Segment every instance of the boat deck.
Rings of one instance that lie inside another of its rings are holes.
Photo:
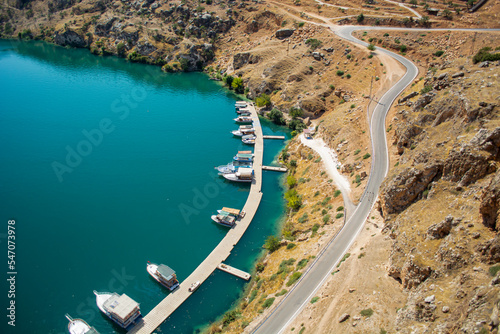
[[[203,283],[221,263],[229,257],[233,248],[238,242],[250,224],[258,208],[263,195],[261,191],[262,187],[262,168],[263,152],[264,148],[262,130],[258,116],[253,104],[249,103],[248,107],[250,110],[254,124],[256,137],[254,151],[255,156],[253,164],[254,174],[248,198],[243,208],[246,213],[244,217],[237,221],[236,225],[228,231],[226,235],[216,247],[196,269],[180,284],[179,288],[168,295],[128,332],[128,334],[150,334],[159,326],[192,294],[188,290],[192,283],[199,281]]]

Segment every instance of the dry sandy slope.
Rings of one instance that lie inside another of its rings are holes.
[[[324,141],[320,138],[310,139],[306,139],[302,133],[300,136],[300,140],[303,145],[307,146],[312,149],[320,155],[323,164],[326,170],[329,175],[334,181],[339,190],[341,190],[343,195],[344,201],[344,206],[346,207],[348,214],[352,213],[354,211],[355,207],[350,197],[351,190],[349,181],[343,176],[339,173],[338,169],[339,163],[335,151],[327,146]]]

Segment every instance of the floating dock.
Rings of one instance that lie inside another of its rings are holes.
[[[262,169],[265,170],[281,172],[287,172],[287,168],[286,167],[270,166],[262,166]]]
[[[285,138],[285,136],[276,136],[268,135],[264,135],[263,138],[266,139],[279,139],[284,140]]]
[[[248,198],[243,208],[246,213],[244,217],[237,221],[234,227],[228,230],[227,234],[217,246],[195,270],[185,280],[181,282],[179,288],[169,294],[131,329],[127,334],[150,334],[168,318],[192,293],[188,290],[192,283],[198,282],[202,283],[214,272],[216,268],[228,258],[233,248],[238,242],[250,224],[259,206],[262,196],[262,170],[263,150],[264,148],[262,130],[258,116],[253,104],[249,103],[248,105],[254,125],[256,137],[254,149],[254,160],[253,164],[254,172],[254,177],[252,181]]]
[[[217,266],[217,268],[220,270],[226,272],[235,276],[241,278],[245,280],[249,280],[251,277],[252,276],[248,273],[238,269],[222,263]]]

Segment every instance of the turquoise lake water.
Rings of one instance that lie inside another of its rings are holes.
[[[241,208],[247,199],[249,187],[223,182],[213,167],[230,162],[236,151],[249,148],[229,133],[238,126],[233,122],[235,97],[200,73],[165,74],[157,67],[131,63],[114,57],[95,57],[86,50],[66,49],[39,42],[4,41],[0,41],[0,212],[0,251],[3,277],[0,290],[3,312],[0,333],[67,333],[65,313],[84,319],[102,333],[124,333],[98,311],[92,291],[113,291],[126,294],[140,303],[142,313],[147,314],[168,292],[156,283],[146,272],[147,261],[167,264],[175,270],[180,281],[187,277],[223,238],[227,229],[211,222],[210,215],[223,206]],[[240,295],[245,282],[217,270],[157,331],[165,333],[193,333],[228,310]],[[250,272],[267,236],[275,232],[284,208],[279,173],[263,172],[263,200],[253,222],[226,263]],[[7,277],[7,222],[10,218],[16,220],[16,327],[7,325],[6,309],[9,305]],[[283,141],[270,140],[265,143],[264,164],[270,164],[283,146]],[[288,134],[284,129],[262,120],[264,134]]]

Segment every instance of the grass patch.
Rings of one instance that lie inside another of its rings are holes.
[[[276,293],[276,297],[278,297],[284,295],[289,291],[285,289],[282,289],[280,292]]]
[[[491,276],[496,276],[497,272],[499,272],[500,270],[500,264],[496,265],[495,265],[489,268],[489,272]]]
[[[298,220],[298,222],[302,224],[303,223],[307,221],[308,220],[308,216],[307,212],[303,214]]]
[[[303,269],[307,264],[308,263],[308,259],[304,259],[300,260],[297,264],[296,269],[299,270]]]
[[[287,287],[291,286],[296,283],[298,279],[302,276],[302,273],[300,272],[294,272],[289,279],[286,284]]]
[[[337,268],[340,267],[340,266],[346,259],[350,257],[351,254],[350,253],[346,253],[337,265]]]
[[[275,299],[276,298],[273,297],[266,299],[263,304],[262,306],[263,308],[267,308],[271,306],[274,303]]]
[[[369,317],[373,315],[373,310],[370,308],[366,309],[365,309],[360,312],[361,315],[365,317]]]

